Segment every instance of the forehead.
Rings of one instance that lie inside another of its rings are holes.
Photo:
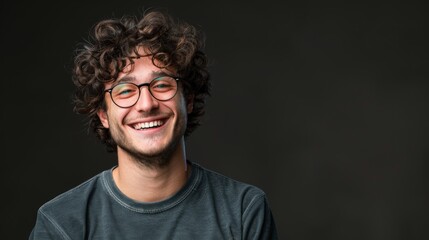
[[[151,81],[154,78],[165,75],[175,75],[176,71],[171,68],[166,68],[162,67],[162,63],[154,58],[153,60],[153,55],[147,54],[145,50],[141,47],[138,52],[139,56],[131,56],[132,60],[127,60],[126,66],[122,70],[118,75],[117,79],[111,82],[105,84],[106,88],[110,88],[111,86],[121,82],[127,82],[142,83]]]
[[[152,61],[152,56],[144,56],[142,57],[135,57],[131,60],[133,61],[128,60],[126,65],[119,74],[117,80],[119,80],[127,76],[142,76],[150,74],[152,72],[157,72],[162,70],[162,69],[155,65]]]

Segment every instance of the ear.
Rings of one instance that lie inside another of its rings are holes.
[[[102,124],[105,128],[109,128],[109,124],[107,114],[105,110],[101,109],[97,111],[97,114]]]
[[[194,95],[192,94],[193,95],[189,95],[186,102],[187,106],[187,112],[188,114],[192,113],[193,109],[194,99]]]

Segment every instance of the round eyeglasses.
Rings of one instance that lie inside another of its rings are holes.
[[[138,85],[133,83],[120,83],[116,85],[109,89],[107,89],[103,92],[109,92],[112,100],[117,106],[123,108],[127,108],[131,107],[136,104],[140,96],[141,91],[141,87],[147,86],[150,93],[154,98],[160,101],[165,101],[169,100],[174,97],[177,92],[178,86],[178,82],[179,78],[171,76],[161,76],[152,80],[148,83],[143,83]]]

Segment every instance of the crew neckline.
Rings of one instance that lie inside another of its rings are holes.
[[[116,202],[120,204],[121,206],[138,213],[154,214],[169,210],[179,204],[188,197],[195,188],[200,181],[201,177],[201,170],[199,166],[191,161],[187,161],[191,168],[191,173],[185,185],[176,193],[167,199],[156,202],[147,203],[143,202],[136,201],[128,197],[120,191],[113,179],[112,171],[116,166],[110,169],[103,172],[101,178],[102,178],[102,182],[107,194]]]

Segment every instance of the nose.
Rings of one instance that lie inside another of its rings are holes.
[[[140,96],[136,104],[135,105],[135,109],[136,107],[137,111],[149,112],[156,108],[158,108],[158,101],[153,97],[149,91],[148,86],[142,86],[140,89]]]

